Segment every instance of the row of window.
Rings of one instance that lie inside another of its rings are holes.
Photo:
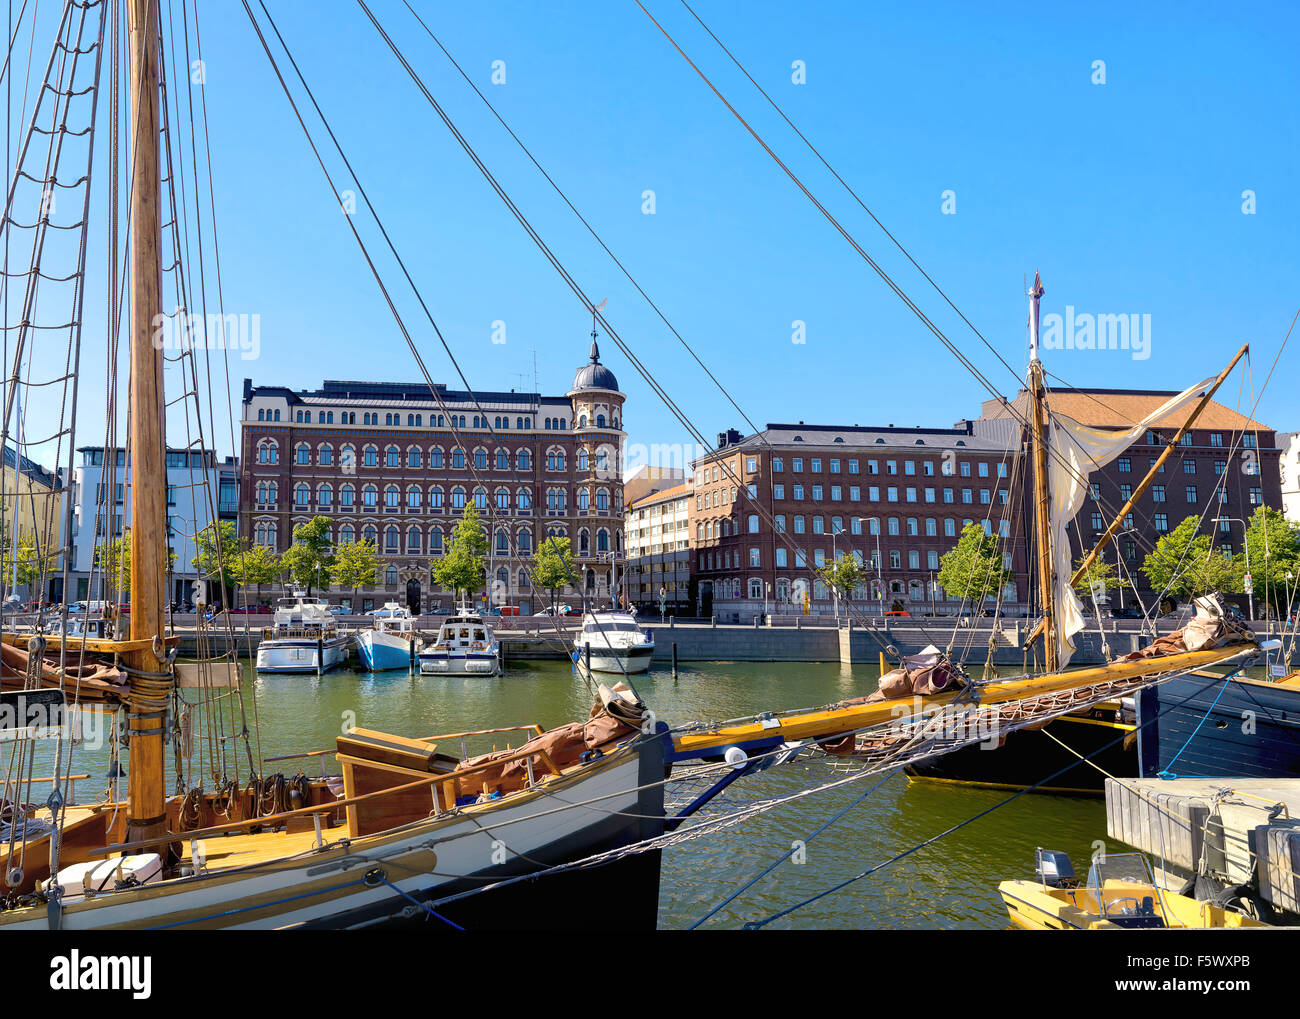
[[[348,521],[337,526],[336,545],[352,544],[359,539],[374,544],[378,551],[387,554],[418,555],[422,554],[441,555],[445,549],[445,537],[441,528],[432,528],[426,533],[421,527],[411,526],[403,530],[395,525],[389,525],[381,530],[377,525],[368,524],[357,527]],[[581,555],[597,552],[622,551],[621,535],[606,528],[598,528],[593,536],[587,527],[578,530],[577,553]],[[276,549],[279,535],[278,523],[273,519],[261,519],[254,522],[254,543]],[[494,531],[492,550],[495,555],[508,555],[513,552],[509,533],[504,527]],[[517,533],[513,548],[518,555],[530,555],[533,549],[531,528],[521,528]],[[566,528],[548,528],[547,537],[564,537]]]
[[[450,490],[450,504],[445,502],[443,488],[434,485],[427,493],[427,507],[438,513],[448,505],[455,510],[463,509],[471,497],[478,510],[488,510],[489,498],[486,488],[478,487],[471,493],[459,485]],[[597,489],[580,488],[575,497],[579,512],[595,511],[604,514],[621,507],[621,491],[602,487]],[[425,506],[425,493],[419,486],[408,486],[404,496],[398,485],[387,485],[383,491],[383,506],[390,510],[405,509],[418,511]],[[255,503],[258,507],[274,507],[278,501],[278,483],[274,480],[259,480],[254,487]],[[311,486],[304,482],[293,486],[293,506],[304,510],[313,504]],[[547,510],[558,512],[567,511],[568,499],[565,489],[547,489]],[[338,506],[346,510],[357,506],[357,487],[350,483],[343,483],[338,490]],[[328,482],[316,486],[314,504],[323,510],[334,506],[334,489]],[[380,493],[377,484],[365,484],[360,489],[360,505],[369,508],[378,507]],[[514,492],[513,509],[529,513],[533,507],[531,490],[520,488]],[[511,492],[505,488],[498,488],[492,494],[492,504],[498,511],[512,510]]]
[[[475,448],[469,455],[462,447],[454,447],[448,458],[442,446],[431,447],[427,450],[412,445],[404,451],[394,444],[384,448],[384,467],[421,469],[426,465],[431,469],[440,469],[448,465],[457,470],[467,469],[472,459],[473,469],[480,470],[494,469],[504,471],[512,469],[510,451],[500,447],[492,454],[484,447]],[[582,471],[610,472],[619,470],[619,460],[616,452],[601,447],[593,453],[584,448],[579,450],[575,457],[576,469]],[[258,442],[256,463],[270,465],[279,463],[279,446],[276,440],[267,438]],[[567,458],[564,448],[554,447],[546,451],[546,470],[561,471],[566,470]],[[324,444],[316,448],[315,465],[332,467],[335,463],[335,451],[332,445]],[[362,446],[360,466],[375,467],[380,466],[380,449],[373,445]],[[304,442],[294,446],[294,464],[301,466],[313,465],[311,445]],[[339,451],[339,465],[345,468],[358,465],[356,449],[352,444],[344,444]],[[530,471],[532,467],[531,450],[521,447],[515,452],[513,470]]]

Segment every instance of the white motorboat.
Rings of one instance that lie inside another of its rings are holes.
[[[585,664],[589,661],[591,671],[621,675],[643,673],[648,670],[655,648],[654,636],[640,629],[632,613],[612,612],[584,612],[582,629],[576,638],[574,646],[575,661]]]
[[[501,670],[499,645],[492,626],[479,614],[463,607],[442,623],[436,642],[419,652],[420,670],[422,675],[498,675]]]
[[[271,627],[264,629],[256,659],[256,671],[287,673],[324,672],[342,663],[346,659],[350,636],[338,632],[336,621],[324,599],[308,597],[296,590],[291,596],[278,599]]]
[[[359,654],[366,669],[373,672],[403,669],[410,669],[415,660],[415,654],[423,643],[413,630],[413,617],[408,608],[396,602],[388,602],[374,614],[372,627],[357,631],[356,641]]]

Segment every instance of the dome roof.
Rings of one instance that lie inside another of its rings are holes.
[[[575,391],[595,388],[618,391],[618,383],[614,373],[600,363],[598,346],[593,335],[593,341],[591,346],[589,363],[580,367],[576,374],[572,388]]]

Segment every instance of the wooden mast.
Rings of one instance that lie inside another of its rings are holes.
[[[159,105],[159,28],[157,0],[130,0],[129,9],[130,136],[132,145],[131,216],[130,399],[131,585],[130,640],[146,643],[125,653],[122,659],[132,671],[130,685],[127,843],[163,836],[166,831],[163,741],[163,728],[171,687],[171,678],[158,678],[162,672],[163,590],[166,573],[166,535],[163,352],[155,337],[161,311]]]
[[[1047,416],[1043,369],[1038,356],[1039,324],[1039,303],[1044,290],[1037,272],[1030,294],[1030,360],[1028,372],[1028,385],[1031,401],[1030,435],[1034,469],[1034,512],[1040,594],[1043,615],[1041,627],[1043,633],[1046,671],[1055,672],[1059,662],[1054,621],[1054,588],[1055,576],[1051,545],[1046,439]]]

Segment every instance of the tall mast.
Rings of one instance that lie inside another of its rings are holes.
[[[131,571],[130,645],[123,657],[130,670],[129,752],[127,842],[145,841],[166,834],[163,770],[163,725],[171,688],[170,678],[162,678],[163,590],[167,570],[166,549],[163,363],[162,348],[154,342],[157,317],[161,312],[159,113],[159,28],[157,0],[129,0],[130,135],[132,147],[131,214],[130,405]]]
[[[1037,271],[1030,293],[1030,356],[1028,372],[1028,385],[1031,402],[1031,446],[1034,465],[1034,513],[1041,603],[1043,615],[1042,624],[1046,670],[1051,673],[1058,668],[1058,652],[1055,633],[1053,592],[1055,579],[1051,543],[1046,443],[1047,413],[1043,370],[1038,354],[1039,330],[1039,303],[1044,291]]]

